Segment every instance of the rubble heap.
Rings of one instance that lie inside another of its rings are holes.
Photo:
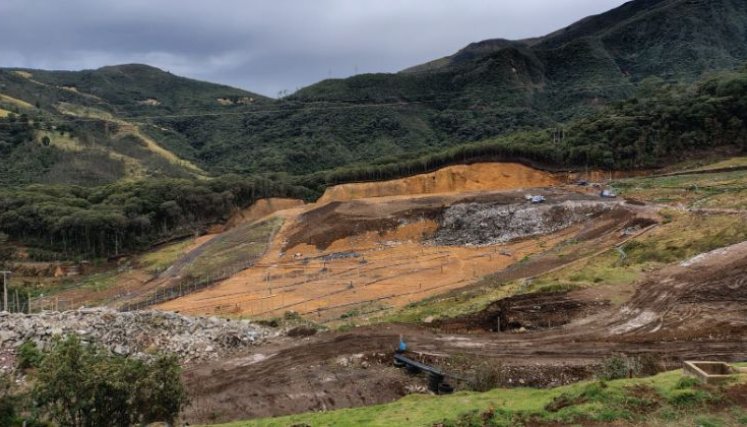
[[[159,353],[175,354],[184,361],[217,358],[222,353],[257,344],[272,334],[272,330],[244,320],[235,320],[216,318],[189,317],[167,312],[147,311],[119,312],[105,307],[62,312],[43,312],[39,314],[12,314],[0,311],[0,350],[14,350],[26,341],[33,341],[41,348],[48,347],[57,336],[78,335],[83,341],[100,344],[117,354],[141,357]]]

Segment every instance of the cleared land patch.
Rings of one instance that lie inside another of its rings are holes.
[[[535,169],[516,163],[477,163],[477,164],[446,167],[435,172],[406,178],[382,182],[345,184],[336,186],[328,189],[319,201],[319,203],[377,197],[482,191],[503,190],[522,188],[546,187],[558,184],[562,181],[553,174]]]
[[[497,235],[489,242],[482,242],[483,229],[466,231],[458,245],[440,243],[436,237],[447,225],[440,218],[449,205],[459,206],[462,202],[492,210],[496,206],[511,206],[517,210],[533,208],[520,193],[481,193],[404,199],[400,197],[365,199],[311,206],[302,211],[290,210],[287,222],[268,252],[259,263],[213,288],[158,306],[162,309],[193,313],[214,314],[268,318],[281,315],[287,311],[295,311],[315,321],[332,322],[357,318],[403,306],[449,290],[467,286],[485,276],[518,263],[527,256],[546,251],[588,230],[590,224],[577,224],[567,220],[561,200],[574,200],[582,206],[589,199],[574,193],[546,192],[550,205],[534,219],[549,226],[546,230],[531,221],[491,226],[505,228],[506,240]],[[603,202],[584,213],[585,222],[619,205],[613,202]],[[624,215],[609,230],[616,230],[633,217]],[[528,231],[517,234],[509,230],[520,229]]]
[[[31,104],[22,100],[3,94],[0,94],[0,102],[5,102],[24,109],[34,109],[35,107]]]

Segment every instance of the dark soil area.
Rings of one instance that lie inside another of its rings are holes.
[[[611,305],[605,301],[586,301],[569,297],[568,291],[519,295],[503,299],[492,303],[485,309],[477,313],[457,318],[439,321],[434,323],[434,327],[444,331],[452,332],[466,332],[476,330],[495,332],[504,332],[548,329],[565,325],[575,319],[596,313]]]
[[[432,326],[382,325],[358,328],[348,332],[327,332],[304,338],[289,338],[253,349],[237,358],[209,363],[189,369],[185,374],[186,383],[193,396],[193,402],[186,412],[186,420],[192,423],[224,421],[375,404],[393,401],[409,393],[423,391],[427,380],[421,376],[412,376],[392,365],[392,355],[402,335],[414,357],[436,366],[456,378],[447,380],[463,390],[478,377],[489,378],[492,386],[556,386],[591,377],[597,365],[607,357],[622,354],[643,357],[659,357],[666,368],[680,367],[683,360],[718,360],[730,362],[742,360],[747,352],[747,305],[740,302],[747,272],[747,243],[712,253],[691,264],[673,266],[656,273],[641,283],[635,297],[623,307],[598,309],[574,293],[519,296],[498,302],[466,324],[469,334],[450,332],[448,324],[436,331]],[[484,332],[500,323],[502,309],[507,313],[505,324],[537,325],[537,329],[510,333]],[[743,406],[747,400],[747,391],[740,385],[727,391],[728,398]],[[565,310],[578,314],[566,317]],[[545,326],[566,323],[560,327]]]

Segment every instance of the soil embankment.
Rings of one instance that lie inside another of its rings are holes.
[[[456,193],[405,198],[391,197],[336,202],[310,207],[295,215],[286,215],[286,222],[266,254],[257,264],[210,288],[161,305],[161,309],[196,314],[246,315],[263,318],[278,316],[287,311],[295,311],[316,321],[331,321],[402,306],[442,292],[467,286],[485,276],[506,269],[528,256],[544,252],[569,239],[598,238],[598,222],[605,225],[601,234],[612,237],[600,244],[613,244],[621,239],[619,232],[637,214],[609,215],[615,209],[629,209],[616,201],[604,201],[582,194],[557,190],[534,190],[548,199],[541,209],[525,200],[523,192]],[[491,224],[489,233],[482,227],[453,229],[452,216],[444,214],[463,205],[477,212],[499,209],[531,213],[524,216],[516,213],[514,221]],[[460,237],[455,241],[442,241],[448,233]]]
[[[447,167],[431,173],[417,175],[405,178],[381,182],[344,184],[329,188],[317,203],[323,204],[327,202],[393,196],[485,191],[506,190],[529,188],[547,187],[559,184],[563,181],[555,174],[539,170],[517,163],[478,163],[469,165],[462,165]]]

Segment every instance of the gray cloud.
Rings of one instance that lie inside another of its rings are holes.
[[[1,0],[0,5],[0,66],[75,70],[124,63],[147,63],[181,75],[233,85],[272,96],[282,89],[294,90],[328,77],[342,77],[365,72],[392,72],[450,54],[469,43],[490,38],[517,39],[543,35],[591,14],[599,13],[622,4],[623,0],[416,0],[215,0],[211,2],[192,0]]]

